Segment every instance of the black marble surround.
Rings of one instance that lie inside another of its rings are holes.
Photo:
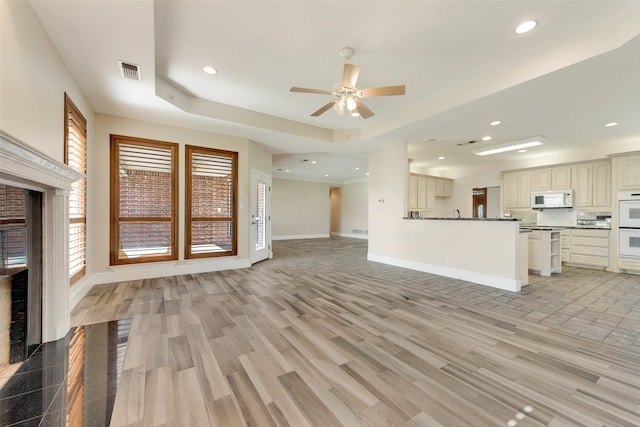
[[[76,425],[89,426],[109,426],[131,324],[131,319],[120,320],[73,328],[65,338],[57,341],[40,345],[9,380],[0,391],[0,426],[56,426]]]

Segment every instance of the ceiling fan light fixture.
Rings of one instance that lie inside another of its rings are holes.
[[[350,113],[352,117],[359,117],[360,115],[360,114],[357,109],[355,109],[350,112]]]
[[[352,111],[356,109],[357,107],[357,105],[353,95],[347,95],[346,98],[345,105],[346,103],[346,108],[350,111]]]

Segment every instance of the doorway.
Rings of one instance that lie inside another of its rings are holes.
[[[486,187],[482,188],[473,188],[473,218],[486,218],[487,212],[487,188]]]
[[[272,257],[271,244],[271,223],[270,218],[271,206],[271,177],[253,169],[251,171],[251,199],[250,203],[251,221],[251,225],[250,260],[252,264]]]

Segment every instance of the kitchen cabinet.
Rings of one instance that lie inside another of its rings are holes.
[[[529,171],[520,171],[516,172],[504,173],[503,177],[504,195],[504,205],[505,209],[522,208],[526,208],[530,207],[531,189],[531,180]]]
[[[561,231],[561,261],[568,263],[571,261],[571,230],[566,229]]]
[[[611,164],[608,160],[603,162],[596,162],[580,164],[576,165],[574,169],[574,206],[579,207],[611,207]]]
[[[551,169],[551,190],[567,190],[571,189],[572,181],[571,183],[572,171],[572,166],[563,166],[559,167],[555,167]]]
[[[529,271],[535,272],[544,276],[549,276],[553,273],[557,273],[561,272],[561,230],[534,230],[529,235]]]
[[[426,182],[426,209],[434,209],[436,201],[437,179],[429,177],[427,177]]]
[[[436,197],[452,197],[452,189],[453,181],[449,179],[445,178],[436,178]]]
[[[411,210],[417,209],[418,205],[418,175],[410,174],[408,182],[408,190],[407,201],[408,209]]]
[[[593,164],[594,175],[593,184],[593,207],[611,207],[612,201],[612,189],[611,166],[610,160],[605,162],[597,162]]]
[[[551,168],[543,168],[541,169],[536,169],[531,171],[531,191],[545,191],[551,189]]]
[[[566,190],[571,188],[571,176],[572,166],[560,166],[562,167],[544,168],[534,169],[530,171],[531,177],[530,191],[536,191],[561,190]]]
[[[407,206],[408,210],[430,210],[435,208],[436,201],[436,197],[451,197],[452,193],[452,184],[453,180],[445,178],[439,178],[420,174],[410,173],[408,180],[407,193]]]
[[[598,268],[608,268],[610,263],[610,251],[609,244],[610,230],[580,229],[571,229],[570,252],[570,263],[582,266]]]
[[[427,184],[427,180],[428,180],[426,176],[418,176],[417,181],[417,205],[418,209],[428,209]]]
[[[635,155],[631,155],[620,157],[618,165],[618,190],[637,190],[640,186],[640,153]]]

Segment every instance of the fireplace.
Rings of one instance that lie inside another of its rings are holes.
[[[31,261],[20,267],[14,258],[13,263],[17,270],[26,270],[27,297],[36,303],[26,309],[26,323],[31,319],[36,325],[31,328],[27,327],[25,345],[26,349],[37,342],[46,342],[55,341],[64,337],[70,329],[68,246],[69,223],[68,208],[68,200],[71,183],[83,176],[64,164],[44,154],[5,132],[0,129],[0,184],[21,189],[25,194],[25,225],[40,223],[38,226],[26,227],[30,244],[24,256]],[[1,281],[0,298],[6,295],[6,278]],[[28,286],[29,282],[38,284],[38,286]],[[5,319],[0,319],[0,328]]]
[[[3,308],[0,350],[0,365],[23,361],[32,354],[42,341],[42,225],[42,193],[0,183],[0,274],[3,278],[3,289],[0,304]]]

